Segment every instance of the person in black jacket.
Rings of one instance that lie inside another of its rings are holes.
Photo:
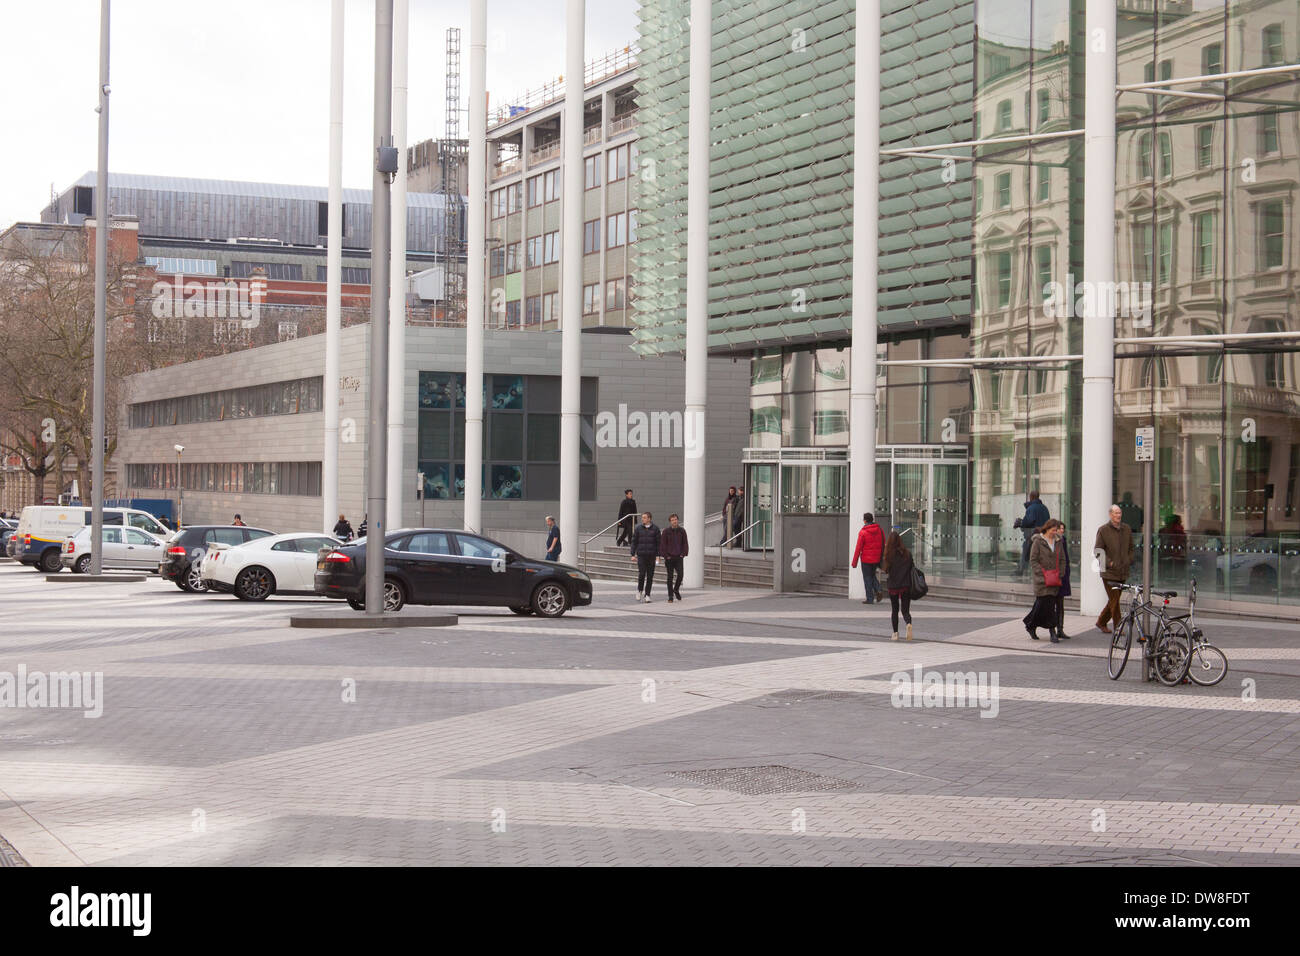
[[[670,604],[675,599],[681,601],[680,589],[683,573],[683,562],[689,551],[688,535],[679,524],[679,516],[674,513],[669,516],[670,527],[662,531],[660,539],[660,551],[665,567],[667,579],[668,600]]]
[[[354,533],[352,527],[343,514],[340,514],[338,521],[333,529],[334,536],[345,543],[350,540]]]
[[[620,503],[618,514],[619,520],[616,543],[619,547],[627,544],[632,534],[635,522],[635,517],[637,513],[637,504],[633,496],[633,489],[625,489],[625,497]]]
[[[910,594],[914,564],[912,556],[902,541],[900,534],[896,530],[891,532],[886,542],[883,555],[882,565],[887,574],[887,585],[891,605],[892,641],[900,640],[898,631],[900,609],[906,625],[906,640],[911,641],[913,637],[912,620],[910,613]]]
[[[660,543],[661,531],[652,521],[651,512],[643,512],[642,523],[634,529],[630,541],[632,560],[638,564],[638,583],[637,602],[650,603],[650,592],[653,580],[656,561],[660,553]]]

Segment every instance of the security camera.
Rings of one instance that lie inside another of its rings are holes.
[[[183,453],[184,449],[184,446],[180,444],[174,444],[174,448],[177,453]]]

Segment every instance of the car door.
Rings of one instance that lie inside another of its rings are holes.
[[[523,588],[522,578],[524,571],[507,557],[509,550],[492,541],[469,534],[456,534],[456,540],[459,548],[466,603],[496,605],[522,603],[519,596]]]
[[[124,560],[130,568],[156,568],[162,557],[163,548],[160,540],[133,527],[124,527],[122,531],[125,543],[125,551]]]
[[[411,586],[411,593],[407,598],[413,603],[435,604],[462,603],[458,598],[463,592],[464,584],[460,573],[461,569],[448,533],[439,531],[415,532],[401,544],[393,563],[402,571]]]
[[[102,530],[102,543],[101,566],[105,568],[126,568],[131,567],[122,534],[122,529],[118,527],[110,527],[104,526]]]

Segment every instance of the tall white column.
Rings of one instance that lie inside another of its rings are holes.
[[[853,219],[851,310],[851,360],[848,547],[855,545],[863,513],[874,510],[877,415],[877,298],[880,122],[880,0],[857,0],[855,36]],[[849,597],[859,599],[866,595],[860,571],[849,569]]]
[[[470,78],[466,255],[466,410],[464,526],[475,533],[483,533],[482,513],[483,413],[483,354],[485,307],[486,193],[486,54],[487,0],[473,0],[471,7],[470,44]]]
[[[562,122],[563,211],[561,241],[562,280],[560,297],[563,317],[561,328],[561,412],[560,527],[563,556],[576,561],[581,538],[579,493],[580,478],[582,278],[584,198],[583,155],[585,0],[566,0],[565,95]]]
[[[1117,77],[1115,0],[1088,0],[1086,12],[1084,139],[1084,249],[1083,280],[1092,292],[1089,309],[1083,314],[1083,364],[1080,533],[1082,542],[1081,607],[1083,614],[1098,614],[1106,600],[1104,586],[1092,567],[1091,549],[1096,528],[1107,520],[1107,510],[1113,499],[1114,298],[1099,291],[1113,288],[1115,265],[1115,184],[1116,113],[1115,92]]]
[[[343,72],[344,64],[344,0],[332,0],[328,195],[327,218],[327,275],[325,353],[322,400],[324,416],[324,435],[322,463],[323,532],[330,533],[340,513],[338,495],[339,454],[339,362],[341,317],[342,165]],[[360,516],[353,514],[353,527],[360,527]]]
[[[696,542],[684,561],[682,583],[689,588],[701,588],[704,583],[704,548],[709,542],[705,532],[706,471],[705,442],[706,435],[708,304],[709,297],[708,250],[710,205],[709,182],[711,136],[711,0],[690,0],[687,219],[687,271],[684,429],[686,433],[682,517],[687,532]],[[725,527],[719,541],[730,535],[731,529]]]
[[[389,367],[387,469],[387,527],[392,530],[403,526],[403,505],[412,495],[416,468],[404,468],[405,394],[406,267],[407,233],[407,180],[406,143],[407,131],[409,0],[394,0],[393,83],[392,113],[394,146],[398,149],[399,164],[392,186],[392,206],[390,268],[391,283],[389,299]]]

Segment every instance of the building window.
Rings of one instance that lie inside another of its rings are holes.
[[[1162,179],[1168,178],[1172,176],[1172,152],[1171,135],[1166,132],[1159,133],[1159,174]]]
[[[1172,273],[1172,258],[1174,239],[1173,223],[1168,222],[1160,224],[1158,230],[1157,273],[1157,282],[1162,286],[1169,285]]]
[[[157,257],[145,256],[144,260],[145,264],[151,266],[160,274],[207,275],[215,276],[217,272],[217,260],[174,257]]]
[[[526,262],[526,268],[533,268],[538,267],[542,264],[543,248],[543,237],[539,236],[534,236],[527,239]]]
[[[1151,280],[1154,251],[1152,247],[1152,226],[1148,223],[1144,224],[1140,223],[1133,226],[1133,260],[1135,265],[1136,277],[1139,282],[1147,282]]]
[[[597,283],[583,286],[583,315],[590,315],[597,314],[599,310],[599,295]]]
[[[495,219],[500,218],[506,215],[506,208],[507,202],[505,189],[495,189],[490,194],[491,218]]]
[[[1204,212],[1193,215],[1194,233],[1196,250],[1195,277],[1201,278],[1213,275],[1215,270],[1215,236],[1217,216],[1215,212]]]
[[[1011,204],[1011,172],[1004,172],[996,175],[995,182],[997,197],[997,208],[1008,208]]]
[[[1036,262],[1037,282],[1040,295],[1040,301],[1046,300],[1051,294],[1050,286],[1052,282],[1052,247],[1048,245],[1039,245],[1035,249]]]
[[[1003,372],[999,366],[993,365],[989,373],[989,406],[991,410],[999,410],[1002,406],[1002,380]],[[1003,357],[999,351],[989,357],[996,359]]]
[[[583,249],[584,255],[594,253],[600,251],[600,227],[599,220],[592,220],[584,223],[584,242]]]
[[[995,254],[997,292],[998,296],[998,307],[1008,307],[1011,300],[1012,278],[1012,254],[1008,251]]]
[[[489,273],[490,277],[498,277],[505,274],[506,254],[506,249],[503,247],[491,249],[489,253]]]
[[[607,217],[607,231],[606,248],[611,249],[623,246],[627,241],[627,217],[625,213],[618,213]]]
[[[595,188],[601,185],[600,169],[600,156],[597,155],[584,158],[584,173],[585,189],[588,190]]]
[[[282,342],[296,339],[298,336],[298,321],[278,321],[277,335],[278,341]]]
[[[506,302],[506,309],[505,313],[506,323],[506,328],[518,328],[520,323],[520,300],[512,300]]]
[[[543,323],[547,323],[558,322],[560,318],[558,307],[558,293],[553,292],[543,294],[542,299],[542,319]]]
[[[629,169],[629,152],[627,144],[607,150],[607,174],[606,179],[610,183],[627,178]]]
[[[370,285],[371,281],[371,269],[368,267],[353,267],[343,266],[341,270],[340,280],[342,284]]]
[[[559,256],[559,231],[553,231],[545,235],[544,252],[544,264],[552,264],[558,262]]]
[[[1285,235],[1285,224],[1284,207],[1282,201],[1270,201],[1261,205],[1259,214],[1260,256],[1260,267],[1265,270],[1282,268],[1284,261]]]
[[[190,491],[303,496],[314,497],[321,495],[321,463],[317,462],[185,463],[178,474],[175,464],[127,464],[126,469],[126,484],[131,488],[141,490],[173,490],[180,486]]]
[[[1156,378],[1156,387],[1163,388],[1168,387],[1169,381],[1167,365],[1163,357],[1157,358],[1148,357],[1143,360],[1141,368],[1141,374],[1140,387],[1151,387],[1153,370]]]
[[[1197,169],[1210,169],[1213,164],[1213,125],[1199,125],[1196,130],[1197,144]]]
[[[520,242],[516,242],[505,245],[506,254],[505,263],[505,267],[507,274],[519,272]]]
[[[1040,125],[1048,122],[1050,115],[1050,94],[1048,90],[1044,89],[1037,90],[1037,120]]]
[[[1044,165],[1040,165],[1037,169],[1037,199],[1040,201],[1050,200],[1051,167]]]
[[[286,380],[269,384],[193,394],[186,396],[135,403],[129,405],[129,427],[134,428],[203,423],[232,419],[322,411],[323,377]]]
[[[1263,66],[1278,66],[1286,63],[1282,24],[1278,23],[1265,26],[1262,32]]]
[[[1203,47],[1201,53],[1201,75],[1210,75],[1222,72],[1222,44],[1217,42]]]
[[[1265,156],[1279,153],[1278,119],[1276,112],[1261,114],[1258,118],[1258,151]]]
[[[521,207],[522,193],[522,184],[516,183],[506,187],[507,201],[507,213],[512,214],[520,211]]]
[[[560,197],[560,170],[552,170],[543,174],[544,192],[546,202],[557,201]]]
[[[532,177],[527,180],[527,207],[532,208],[542,204],[542,178],[540,175]]]
[[[541,320],[541,295],[528,297],[525,301],[525,324],[530,326],[539,324]]]
[[[605,308],[607,312],[621,310],[626,307],[626,283],[624,278],[609,279],[606,284],[606,295]]]
[[[1149,131],[1139,134],[1138,143],[1138,179],[1145,180],[1152,178],[1152,139]]]
[[[1002,132],[1010,130],[1012,126],[1012,104],[1010,98],[999,102],[997,108],[997,131]]]

